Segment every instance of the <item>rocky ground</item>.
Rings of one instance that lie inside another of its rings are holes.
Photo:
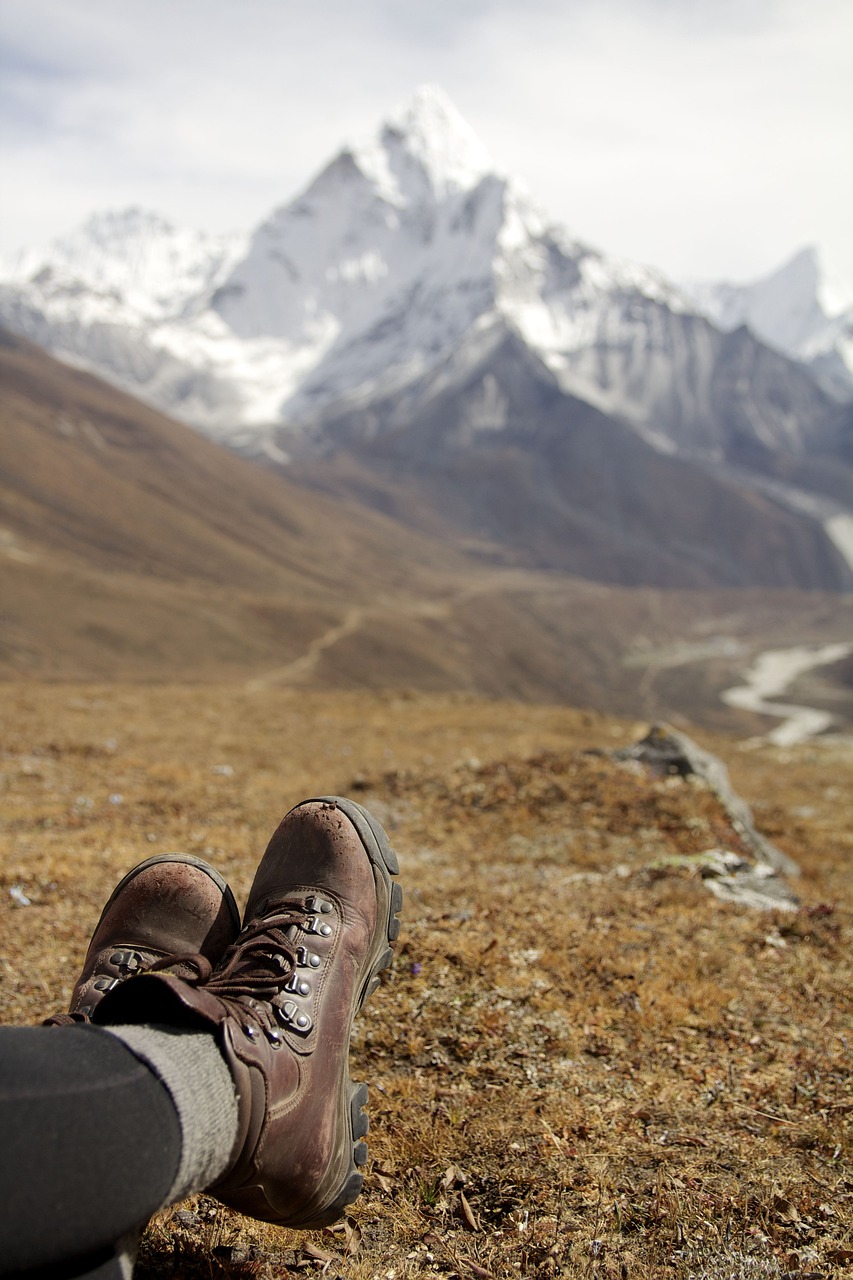
[[[0,686],[4,711],[2,860],[0,864],[0,1012],[6,1022],[30,1023],[65,1004],[102,903],[123,871],[153,852],[183,849],[216,862],[243,899],[269,833],[287,807],[310,794],[351,793],[383,820],[399,853],[406,898],[398,959],[359,1021],[352,1074],[371,1083],[371,1136],[365,1193],[338,1228],[304,1235],[248,1222],[201,1195],[155,1218],[143,1241],[140,1275],[202,1277],[512,1277],[842,1277],[853,1262],[849,1125],[851,1110],[851,745],[840,740],[782,749],[696,735],[727,762],[734,787],[751,804],[757,825],[803,872],[786,883],[797,901],[762,910],[720,896],[727,874],[756,860],[718,798],[700,778],[653,772],[637,760],[612,758],[648,727],[566,709],[448,697],[329,694],[243,686],[103,687],[21,684]]]

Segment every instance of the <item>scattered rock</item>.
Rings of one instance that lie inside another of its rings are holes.
[[[613,752],[616,759],[633,759],[644,763],[656,773],[683,776],[695,775],[703,779],[721,802],[734,828],[754,854],[758,862],[768,864],[774,871],[791,876],[799,876],[800,870],[796,862],[770,842],[756,829],[749,805],[732,789],[726,766],[720,759],[702,748],[686,735],[665,724],[655,724],[646,736],[633,746]]]
[[[683,864],[696,868],[711,892],[720,899],[759,909],[794,910],[798,900],[780,875],[798,876],[801,872],[795,861],[770,842],[756,828],[748,805],[732,788],[726,767],[720,759],[702,748],[686,735],[664,724],[656,724],[636,745],[613,752],[615,759],[638,761],[659,775],[701,778],[718,799],[738,836],[755,857],[753,862],[730,850],[713,849],[679,860]]]
[[[187,1210],[176,1210],[173,1215],[173,1219],[182,1227],[186,1229],[193,1228],[199,1224],[200,1219],[197,1213]]]

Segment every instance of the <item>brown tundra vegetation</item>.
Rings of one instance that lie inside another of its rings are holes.
[[[646,726],[564,708],[501,703],[464,696],[334,694],[230,685],[131,687],[15,683],[0,688],[4,708],[2,861],[0,865],[0,1009],[5,1022],[31,1023],[64,1006],[102,904],[121,873],[152,852],[182,849],[212,859],[243,899],[269,833],[287,808],[309,794],[353,794],[383,821],[399,854],[406,899],[396,962],[359,1020],[351,1073],[370,1084],[370,1154],[364,1193],[343,1222],[322,1232],[301,1234],[250,1222],[201,1195],[156,1217],[144,1236],[138,1271],[143,1280],[315,1276],[384,1280],[588,1277],[593,1280],[839,1277],[852,1274],[850,867],[853,844],[850,739],[783,749],[701,735],[702,744],[722,756],[763,833],[800,864],[796,909],[755,910],[709,893],[704,852],[744,850],[717,798],[697,779],[656,776],[610,755],[638,738]]]

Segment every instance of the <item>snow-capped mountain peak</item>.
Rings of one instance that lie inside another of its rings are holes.
[[[485,148],[440,89],[423,88],[368,140],[344,148],[294,201],[276,210],[253,236],[248,251],[215,294],[212,307],[230,331],[245,343],[278,342],[290,371],[279,370],[277,403],[270,402],[270,384],[249,412],[254,422],[292,416],[381,376],[404,358],[416,368],[458,339],[494,301],[496,286],[493,271],[501,230],[507,219],[507,180],[496,174]]]
[[[80,232],[0,273],[0,314],[10,326],[207,430],[237,440],[274,438],[286,451],[294,432],[311,431],[327,412],[392,391],[395,396],[451,363],[479,332],[510,332],[549,370],[562,391],[630,422],[659,448],[678,448],[716,457],[720,423],[711,405],[723,336],[696,315],[712,303],[691,304],[658,273],[592,250],[548,219],[519,182],[497,172],[485,148],[442,91],[428,86],[378,128],[373,138],[342,149],[294,200],[278,208],[248,237],[223,238],[185,231],[138,208],[92,218]],[[797,259],[778,280],[754,289],[753,305],[771,316],[780,310],[780,296],[799,298],[800,325],[824,315],[815,299],[813,259]],[[797,411],[793,408],[767,429],[796,435]],[[716,315],[720,327],[739,326],[744,299],[731,295],[731,324]]]
[[[443,91],[434,86],[423,86],[417,91],[409,104],[393,112],[381,132],[382,147],[399,190],[404,194],[413,177],[425,179],[434,198],[440,200],[453,192],[470,190],[487,174],[494,172],[494,162],[483,144]]]
[[[787,355],[811,365],[825,387],[843,399],[849,398],[853,373],[853,306],[840,302],[840,293],[825,276],[815,247],[804,248],[767,276],[746,284],[722,282],[688,284],[684,290],[694,305],[726,332],[745,324],[764,342]]]
[[[351,196],[354,184],[360,183],[370,189],[371,197],[380,199],[390,206],[401,209],[424,201],[441,202],[454,194],[471,190],[486,176],[495,173],[495,166],[486,148],[443,91],[433,86],[423,86],[408,104],[397,108],[375,134],[349,142],[308,187],[298,203],[302,205],[328,193],[331,187],[336,197],[341,184],[345,184]]]
[[[766,277],[750,283],[741,285],[726,281],[689,285],[692,296],[719,326],[728,331],[746,323],[758,334],[782,349],[796,349],[813,329],[828,319],[819,302],[820,274],[816,251],[808,246]]]
[[[59,311],[85,307],[93,318],[110,322],[165,321],[181,317],[189,304],[210,291],[244,249],[245,235],[213,235],[176,226],[155,212],[136,206],[94,214],[82,225],[43,250],[25,250],[7,265],[3,275],[25,286]]]

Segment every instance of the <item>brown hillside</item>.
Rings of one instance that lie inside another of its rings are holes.
[[[387,499],[385,512],[358,504],[356,479],[333,494],[302,488],[288,475],[264,471],[81,371],[59,364],[31,344],[7,334],[0,342],[0,426],[4,441],[0,478],[0,678],[32,674],[53,679],[245,679],[256,692],[277,687],[461,691],[590,707],[621,714],[690,719],[747,733],[761,731],[765,721],[723,707],[718,698],[761,648],[842,640],[853,634],[853,599],[816,593],[629,589],[578,580],[561,571],[539,572],[506,562],[506,547],[432,527],[410,528],[400,512],[412,491],[378,478]],[[844,722],[850,697],[831,703]]]
[[[29,343],[5,333],[0,348],[0,422],[4,443],[0,491],[0,520],[27,547],[30,543],[73,557],[88,568],[128,571],[178,580],[192,578],[248,590],[357,588],[370,585],[399,586],[418,567],[435,561],[446,569],[453,558],[424,539],[411,539],[394,526],[393,555],[389,522],[342,499],[317,498],[283,477],[274,477],[86,373],[66,367]]]
[[[0,588],[4,604],[0,642],[0,672],[32,671],[64,676],[215,672],[224,667],[270,667],[293,659],[347,616],[347,611],[395,591],[433,593],[463,561],[452,550],[342,498],[314,494],[258,468],[92,376],[59,363],[29,343],[5,332],[0,343],[0,425],[4,450],[0,467]]]

